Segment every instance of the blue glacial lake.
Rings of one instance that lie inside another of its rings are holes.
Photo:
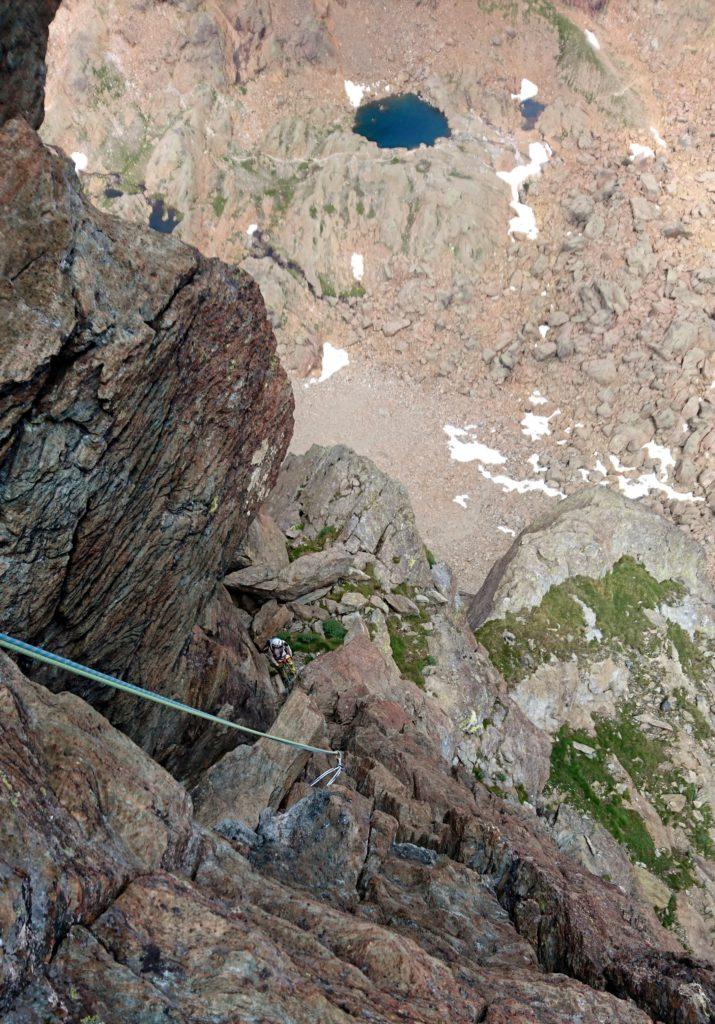
[[[417,148],[420,144],[433,145],[436,139],[451,136],[448,120],[442,111],[423,100],[414,93],[387,97],[361,105],[357,110],[353,130],[358,134],[375,143],[381,148]]]
[[[166,207],[162,198],[151,199],[151,213],[149,219],[149,227],[159,232],[168,234],[172,233],[181,220],[181,215],[175,208],[170,206]]]
[[[545,108],[545,104],[539,103],[533,97],[520,102],[520,108],[523,118],[523,128],[528,129],[533,129],[538,119]]]

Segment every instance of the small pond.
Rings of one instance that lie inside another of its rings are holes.
[[[540,103],[532,98],[524,99],[520,104],[520,110],[523,117],[523,121],[522,125],[524,129],[533,129],[539,117],[545,108],[545,104]]]
[[[437,138],[451,136],[448,120],[442,111],[423,100],[414,93],[382,98],[362,105],[357,109],[353,130],[358,134],[375,143],[381,148],[417,148],[420,144],[433,145]]]
[[[149,219],[149,227],[159,232],[168,234],[172,233],[183,217],[175,208],[170,206],[165,207],[164,200],[160,198],[151,200],[151,213]]]

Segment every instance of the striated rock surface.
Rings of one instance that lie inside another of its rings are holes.
[[[234,699],[227,680],[203,680],[195,673],[205,638],[195,630],[256,508],[269,489],[284,453],[292,423],[292,401],[257,286],[242,272],[205,258],[177,241],[123,223],[92,208],[83,197],[70,162],[45,148],[24,121],[13,121],[1,133],[0,222],[0,382],[0,564],[3,576],[0,616],[7,631],[134,680],[214,708]],[[90,698],[159,759],[182,743],[184,724],[113,694],[92,694]]]

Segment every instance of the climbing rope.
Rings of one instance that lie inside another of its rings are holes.
[[[253,729],[219,717],[171,698],[124,681],[118,678],[90,668],[51,652],[29,644],[0,632],[0,646],[15,653],[131,694],[135,696],[196,717],[261,738],[312,753],[337,757],[338,761],[337,765],[322,773],[310,786],[313,786],[329,776],[328,786],[334,783],[343,770],[342,752],[313,746]]]

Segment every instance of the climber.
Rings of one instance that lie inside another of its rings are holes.
[[[293,658],[292,650],[288,643],[279,637],[274,637],[269,640],[268,647],[269,658],[273,665],[275,665],[284,682],[289,689],[292,687],[297,677],[297,672]]]

